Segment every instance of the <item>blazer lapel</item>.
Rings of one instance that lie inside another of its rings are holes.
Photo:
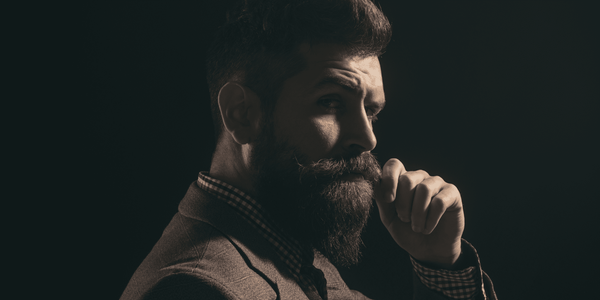
[[[220,231],[230,240],[247,262],[248,266],[252,268],[270,284],[281,300],[281,294],[289,294],[294,295],[294,299],[307,299],[302,290],[292,278],[272,245],[251,225],[226,203],[203,190],[202,191],[194,181],[179,206],[179,212],[184,216],[202,221],[211,225]]]

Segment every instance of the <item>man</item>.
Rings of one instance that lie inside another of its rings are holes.
[[[334,266],[347,266],[357,262],[361,245],[360,236],[375,198],[384,226],[398,244],[410,254],[414,270],[414,299],[496,299],[491,282],[481,270],[475,250],[461,238],[464,222],[461,198],[456,187],[423,171],[406,171],[399,160],[391,159],[381,168],[371,153],[377,143],[371,126],[386,103],[378,59],[391,37],[390,24],[380,10],[369,0],[309,0],[303,1],[249,0],[235,8],[218,33],[208,55],[208,75],[217,140],[210,171],[200,173],[179,206],[179,210],[154,248],[135,273],[121,299],[367,299],[364,295],[347,287]]]

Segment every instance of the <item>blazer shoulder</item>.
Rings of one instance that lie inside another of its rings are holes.
[[[130,282],[125,294],[136,294],[140,297],[126,297],[121,299],[187,299],[188,295],[216,295],[206,299],[276,299],[276,293],[267,281],[249,265],[245,256],[226,235],[208,223],[176,214],[158,242],[136,272]],[[166,293],[179,296],[166,297]]]
[[[212,280],[192,273],[175,273],[162,278],[154,285],[142,295],[141,299],[148,300],[170,299],[185,300],[198,299],[202,296],[202,299],[226,300],[241,299],[237,294],[225,285],[216,280]]]

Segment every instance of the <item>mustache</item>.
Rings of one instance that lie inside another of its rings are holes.
[[[381,175],[381,168],[375,156],[369,152],[364,152],[359,155],[348,156],[348,155],[331,158],[326,158],[307,164],[302,164],[298,163],[300,171],[300,178],[309,178],[313,177],[317,180],[322,179],[330,179],[337,180],[342,176],[354,173],[362,175],[366,181],[379,182]]]

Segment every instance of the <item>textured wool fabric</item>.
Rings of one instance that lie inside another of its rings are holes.
[[[275,248],[280,257],[286,264],[303,289],[317,291],[316,279],[305,272],[301,272],[302,268],[312,265],[312,259],[305,259],[306,265],[302,266],[302,257],[308,257],[310,254],[302,254],[301,248],[295,240],[289,237],[285,237],[282,232],[272,225],[265,216],[265,211],[258,202],[242,191],[220,180],[211,177],[206,174],[200,173],[198,177],[198,186],[229,204],[270,242]],[[457,271],[431,269],[422,265],[411,257],[411,261],[415,272],[423,284],[429,288],[439,292],[452,299],[471,299],[478,291],[478,286],[484,288],[481,278],[477,273],[478,268],[473,266]]]
[[[266,213],[259,203],[242,191],[220,180],[211,177],[206,174],[200,173],[197,180],[198,186],[213,195],[229,204],[261,234],[266,239],[274,246],[279,257],[288,267],[292,275],[298,282],[302,289],[308,292],[316,292],[323,289],[317,289],[320,282],[312,275],[315,271],[313,267],[313,255],[312,251],[302,251],[301,247],[297,241],[291,237],[287,237],[265,217]]]
[[[308,269],[299,271],[315,278],[315,289],[308,290],[302,287],[295,276],[291,273],[289,263],[284,262],[270,240],[266,238],[231,205],[200,187],[196,180],[191,185],[179,206],[178,211],[164,231],[161,237],[133,275],[120,300],[179,299],[221,299],[234,300],[273,299],[315,300],[370,299],[358,291],[350,290],[335,267],[320,253],[314,252],[312,265],[306,265],[302,258],[302,265]],[[439,300],[450,299],[441,293],[425,286],[415,274],[412,281],[415,300]],[[484,277],[487,292],[491,295],[490,300],[496,300],[489,277]],[[484,299],[480,289],[474,299]]]

